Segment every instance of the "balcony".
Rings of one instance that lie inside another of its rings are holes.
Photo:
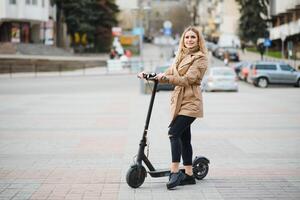
[[[272,28],[268,29],[270,30],[270,39],[273,40],[279,39],[283,36],[287,37],[291,35],[299,34],[300,32],[300,19],[296,20],[298,21],[294,21],[287,24],[285,24]]]

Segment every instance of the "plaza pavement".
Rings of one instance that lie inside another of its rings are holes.
[[[259,89],[241,82],[239,93],[204,93],[205,118],[195,122],[192,126],[194,155],[203,155],[211,159],[210,170],[206,178],[195,185],[178,187],[176,190],[168,191],[165,186],[167,178],[152,178],[148,176],[141,188],[133,189],[126,184],[125,175],[136,154],[143,128],[150,96],[140,93],[140,84],[135,75],[117,74],[89,74],[85,76],[43,76],[35,78],[26,76],[13,78],[0,77],[0,199],[22,200],[27,199],[37,200],[48,199],[59,200],[96,199],[143,200],[171,199],[246,200],[252,199],[261,200],[269,199],[288,200],[300,199],[300,110],[299,106],[300,92],[298,88],[288,87],[272,87],[265,89]],[[158,92],[149,129],[149,158],[156,168],[167,168],[170,161],[170,150],[167,134],[169,119],[169,92]]]

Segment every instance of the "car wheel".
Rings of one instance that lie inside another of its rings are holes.
[[[267,78],[262,77],[258,79],[257,83],[258,87],[264,88],[268,87],[268,82]]]

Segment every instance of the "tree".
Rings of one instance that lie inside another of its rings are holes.
[[[112,37],[111,30],[113,26],[117,25],[117,13],[120,11],[118,7],[115,3],[115,0],[98,0],[98,5],[99,5],[102,12],[98,12],[98,17],[95,23],[97,28],[95,34],[95,46],[98,51],[109,51],[112,40]]]
[[[118,6],[114,2],[114,0],[80,0],[82,1],[74,0],[52,0],[57,6],[59,14],[63,13],[64,19],[67,25],[68,34],[72,37],[72,44],[75,48],[78,42],[78,37],[85,37],[87,42],[94,45],[96,51],[105,51],[109,50],[111,42],[111,28],[117,24],[116,13],[119,12]]]
[[[255,45],[258,38],[262,38],[267,30],[267,21],[268,11],[267,7],[269,3],[269,0],[236,0],[236,2],[238,2],[240,6],[240,11],[241,15],[239,25],[239,34],[242,40],[243,40],[247,42],[252,41]]]
[[[169,20],[171,21],[173,25],[172,28],[172,32],[174,33],[181,34],[188,25],[190,25],[191,21],[190,14],[187,9],[186,5],[182,4],[178,4],[180,5],[173,6],[167,13],[168,19]]]
[[[62,0],[51,0],[51,5],[56,5],[56,45],[59,47],[63,47],[62,37],[63,33],[62,35],[63,28],[62,30],[63,17]]]

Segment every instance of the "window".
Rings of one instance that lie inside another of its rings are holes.
[[[33,5],[38,5],[38,4],[37,0],[26,0],[26,4],[28,5],[32,4]]]
[[[259,70],[276,70],[276,65],[261,64],[260,65],[256,65],[256,69]]]
[[[280,65],[281,70],[286,71],[294,71],[294,67],[293,69],[290,65]]]
[[[16,0],[10,0],[9,3],[10,4],[16,4]]]

